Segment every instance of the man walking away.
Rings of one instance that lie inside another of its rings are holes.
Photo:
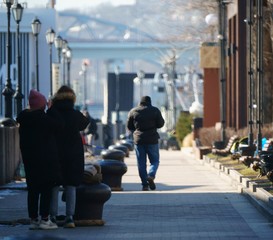
[[[154,190],[157,188],[154,182],[159,164],[159,148],[158,139],[160,138],[157,129],[163,127],[165,122],[160,111],[157,107],[152,106],[151,102],[151,98],[148,96],[143,96],[138,106],[130,110],[127,121],[127,126],[128,130],[132,132],[135,145],[135,149],[138,165],[138,170],[139,174],[142,184],[142,189],[143,191]],[[150,163],[149,171],[147,173],[147,155]]]

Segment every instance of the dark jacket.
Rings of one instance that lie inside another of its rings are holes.
[[[80,133],[82,131],[86,128],[89,123],[88,119],[79,111],[74,109],[74,102],[70,95],[64,96],[64,94],[59,95],[57,93],[52,100],[52,108],[56,108],[60,113],[64,120],[65,124],[64,128],[56,132],[56,137],[59,151],[60,155],[60,161],[62,169],[63,180],[62,184],[67,185],[78,186],[82,182],[84,170],[84,150]]]
[[[137,144],[156,144],[158,143],[159,135],[157,131],[157,129],[163,127],[165,122],[163,118],[159,109],[153,106],[149,103],[140,103],[140,105],[134,108],[129,112],[127,122],[127,128],[132,132],[133,132],[134,143]]]
[[[55,138],[55,131],[62,128],[63,124],[59,114],[49,109],[50,114],[46,114],[43,110],[34,110],[26,109],[19,113],[17,120],[19,124],[20,144],[21,153],[26,175],[27,186],[32,186],[42,184],[53,184],[58,181],[59,175],[59,158],[57,146]]]
[[[93,134],[91,135],[96,135],[97,131],[97,125],[96,120],[89,115],[89,113],[87,113],[86,117],[88,118],[89,122],[90,122],[85,130],[84,129],[84,134],[86,135]]]

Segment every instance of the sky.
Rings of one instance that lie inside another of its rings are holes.
[[[135,0],[75,0],[77,1],[71,0],[55,0],[56,2],[56,9],[61,11],[62,10],[74,8],[75,9],[83,9],[89,7],[96,6],[102,3],[110,3],[115,6],[127,4],[126,5],[134,4],[135,2]],[[38,0],[40,1],[34,0],[20,0],[17,2],[21,3],[25,2],[28,4],[28,8],[41,7],[45,7],[49,0]]]

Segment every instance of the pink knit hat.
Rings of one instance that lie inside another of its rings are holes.
[[[29,100],[29,105],[31,109],[45,109],[46,105],[47,105],[47,101],[44,95],[43,95],[37,91],[33,89],[31,91],[30,89]]]

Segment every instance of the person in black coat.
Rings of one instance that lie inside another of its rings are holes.
[[[80,131],[83,131],[89,123],[89,120],[79,111],[74,109],[74,104],[76,100],[76,96],[73,90],[67,86],[62,86],[53,97],[51,101],[51,109],[57,109],[64,120],[65,124],[64,128],[56,132],[56,136],[58,148],[60,156],[60,160],[62,180],[58,185],[63,185],[65,189],[66,213],[66,217],[64,227],[71,228],[75,227],[73,220],[73,216],[75,211],[76,195],[76,187],[82,183],[84,171],[84,150]],[[58,198],[59,186],[56,186],[53,191],[51,207],[51,213],[52,221],[55,222],[58,210]]]
[[[127,129],[133,133],[133,137],[135,146],[135,150],[137,158],[139,175],[143,186],[142,190],[145,191],[149,190],[148,187],[152,190],[156,190],[156,186],[154,182],[159,164],[159,150],[158,139],[160,138],[157,129],[163,127],[165,123],[163,118],[159,109],[151,105],[151,98],[147,96],[142,97],[139,105],[131,110],[128,115],[127,124]],[[147,155],[150,162],[149,172],[147,174]]]
[[[49,218],[49,214],[51,194],[53,186],[57,182],[59,177],[58,162],[59,162],[57,146],[55,139],[55,131],[63,126],[63,122],[58,113],[50,109],[45,114],[45,108],[47,104],[46,98],[41,94],[35,90],[31,90],[29,96],[29,105],[30,107],[20,112],[16,120],[19,125],[20,147],[26,175],[26,180],[28,192],[28,213],[31,220],[31,224],[30,229],[50,229],[57,228],[57,225],[51,222]],[[37,219],[40,213],[41,220]]]
[[[89,145],[92,149],[93,141],[98,139],[98,135],[97,130],[98,129],[96,121],[89,113],[87,109],[85,107],[82,112],[84,116],[88,118],[89,122],[90,122],[87,127],[83,132],[83,136],[85,137],[86,135],[87,139],[87,145]]]

